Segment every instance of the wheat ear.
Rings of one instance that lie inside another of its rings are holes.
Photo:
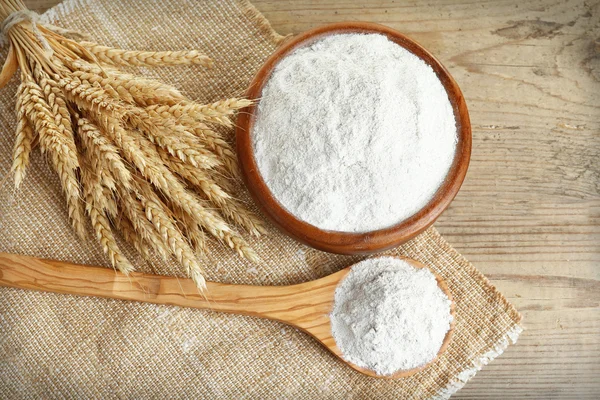
[[[145,210],[146,217],[160,234],[164,242],[168,244],[169,248],[180,264],[184,266],[191,277],[196,280],[198,276],[202,276],[202,269],[196,258],[192,249],[182,234],[177,227],[169,209],[156,194],[153,189],[147,181],[139,178],[134,180],[136,189],[137,196]],[[196,282],[198,286],[202,288],[201,282]]]
[[[124,240],[134,247],[142,256],[146,260],[150,259],[150,250],[147,243],[143,239],[140,235],[137,235],[133,225],[129,219],[122,213],[113,219],[115,225],[121,234]]]
[[[122,118],[127,114],[127,109],[122,101],[113,98],[108,94],[106,90],[101,87],[82,80],[72,74],[63,77],[59,77],[58,84],[66,95],[67,99],[74,103],[82,110],[98,110],[116,117]]]
[[[139,200],[135,197],[131,191],[119,186],[118,193],[119,208],[127,219],[131,223],[136,234],[164,260],[168,260],[170,252],[169,248],[163,242],[159,233],[147,218],[144,210]]]
[[[142,110],[137,110],[135,114],[129,115],[130,128],[139,130],[144,133],[149,140],[153,143],[168,151],[169,153],[198,168],[213,168],[222,165],[222,161],[212,152],[204,148],[201,142],[192,134],[186,131],[184,127],[169,120],[158,118],[146,113]]]
[[[130,190],[131,186],[131,173],[124,163],[117,147],[106,137],[102,133],[98,127],[86,118],[81,116],[76,116],[78,134],[85,149],[94,155],[92,165],[95,171],[99,171],[100,176],[105,184],[114,191],[115,187],[109,176],[113,175],[115,179],[119,179],[122,185]],[[108,170],[111,175],[104,172],[104,169]]]
[[[195,251],[201,253],[206,253],[208,250],[206,242],[206,235],[196,221],[190,216],[178,207],[169,204],[175,218],[183,231],[190,240]]]
[[[239,256],[248,260],[254,263],[260,262],[260,259],[253,249],[249,245],[241,236],[232,234],[227,234],[224,239],[225,243],[227,243],[231,249],[233,249]]]
[[[111,228],[110,223],[105,213],[103,205],[107,203],[107,199],[103,199],[104,195],[99,176],[93,172],[90,163],[81,161],[81,174],[83,185],[83,191],[86,204],[86,210],[90,218],[96,237],[102,245],[103,251],[109,256],[112,265],[125,274],[132,272],[134,268],[129,261],[121,252],[117,244]]]
[[[17,126],[12,168],[17,189],[23,180],[35,139],[58,175],[66,200],[70,222],[82,238],[86,231],[83,221],[87,211],[96,235],[115,267],[127,273],[134,268],[118,249],[113,230],[119,228],[129,243],[145,256],[153,249],[164,259],[173,254],[200,288],[204,286],[204,279],[192,247],[200,253],[207,252],[206,240],[210,234],[243,257],[256,261],[256,255],[229,222],[257,235],[263,230],[260,221],[231,196],[237,184],[238,166],[233,149],[219,129],[232,126],[231,115],[252,103],[242,99],[228,99],[204,105],[191,101],[170,85],[119,71],[118,66],[196,65],[211,66],[213,61],[196,51],[128,51],[83,41],[79,34],[38,21],[8,25],[4,33],[11,46],[10,59],[2,74],[4,79],[17,69],[21,71],[21,82],[17,98]],[[3,19],[17,12],[28,13],[20,0],[10,0],[0,9]],[[83,192],[85,208],[81,200]]]
[[[188,125],[184,120],[183,122],[184,126],[188,127],[195,135],[203,139],[205,146],[219,156],[224,164],[226,173],[232,177],[238,179],[240,178],[240,169],[237,161],[237,157],[230,144],[223,139],[219,133],[202,124]]]
[[[25,84],[23,107],[30,123],[35,129],[39,136],[39,141],[42,152],[48,154],[55,170],[59,176],[62,187],[66,197],[69,217],[72,225],[79,237],[85,238],[84,212],[81,203],[81,192],[76,172],[79,167],[75,145],[66,137],[61,133],[61,129],[55,124],[51,109],[44,96],[42,88],[35,82],[31,76],[24,74],[22,80]]]
[[[43,71],[39,64],[37,64],[34,69],[34,76],[44,91],[47,100],[52,110],[56,124],[64,131],[63,134],[73,138],[73,128],[71,122],[71,118],[66,99],[62,90],[56,81]]]
[[[177,129],[187,136],[191,134],[197,137],[201,140],[203,146],[219,157],[224,167],[224,172],[234,178],[239,178],[239,167],[237,162],[237,158],[230,144],[225,141],[219,133],[213,130],[205,124],[198,122],[189,115],[176,112],[172,114],[173,109],[168,106],[160,105],[162,106],[154,106],[146,107],[146,112],[151,116],[157,117],[177,122]]]
[[[113,98],[134,104],[145,106],[159,103],[170,104],[176,104],[186,99],[176,88],[158,81],[147,78],[143,78],[108,68],[102,68],[96,65],[80,61],[74,61],[68,64],[72,70],[73,76],[82,80],[86,80],[93,84],[98,84],[105,89]]]
[[[205,171],[195,169],[189,166],[172,156],[161,150],[160,154],[164,162],[177,174],[191,184],[198,190],[202,192],[207,199],[219,207],[221,211],[228,219],[247,230],[252,234],[259,237],[261,233],[265,233],[265,228],[261,221],[236,201],[216,183],[212,179]]]
[[[92,53],[101,62],[109,64],[129,66],[165,66],[174,65],[195,64],[210,67],[212,66],[212,60],[208,57],[194,50],[190,51],[142,51],[126,50],[100,45],[96,43],[83,41],[79,43]]]
[[[11,169],[14,175],[15,189],[19,188],[25,176],[29,164],[30,154],[32,149],[32,145],[35,135],[33,130],[25,114],[25,110],[23,106],[23,99],[25,95],[25,86],[22,82],[17,89],[17,100],[16,104],[17,116],[17,126],[15,136],[15,142],[13,152],[13,161]]]
[[[168,196],[169,200],[193,217],[207,231],[216,238],[222,239],[225,233],[232,232],[226,222],[216,213],[201,204],[200,199],[186,189],[182,183],[163,163],[156,147],[140,133],[134,130],[127,131],[121,127],[120,122],[109,116],[97,115],[100,123],[116,144],[121,148],[126,159],[136,166],[140,173],[164,194]]]
[[[177,104],[169,105],[153,105],[147,108],[160,114],[165,113],[172,114],[176,119],[184,115],[202,121],[212,122],[230,127],[232,124],[230,118],[236,111],[252,104],[252,100],[232,98],[218,101],[210,104],[200,104],[187,101],[183,101]]]

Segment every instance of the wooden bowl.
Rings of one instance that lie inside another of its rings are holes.
[[[263,212],[281,230],[293,238],[317,249],[340,254],[367,254],[389,249],[405,242],[422,232],[432,224],[450,204],[460,189],[469,165],[471,149],[471,127],[467,107],[460,88],[443,65],[431,54],[415,41],[392,29],[378,24],[362,22],[347,22],[327,25],[305,32],[290,39],[280,46],[265,63],[255,76],[246,94],[247,98],[259,101],[262,91],[274,68],[280,60],[298,48],[312,43],[327,35],[346,33],[373,33],[386,35],[390,40],[410,51],[431,66],[446,90],[455,115],[458,135],[455,157],[445,180],[430,202],[413,216],[397,224],[384,229],[361,233],[355,233],[323,230],[298,219],[281,206],[273,196],[260,174],[254,155],[251,135],[258,103],[241,110],[238,116],[236,134],[238,156],[243,177],[251,195]]]

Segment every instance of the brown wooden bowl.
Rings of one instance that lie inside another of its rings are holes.
[[[378,24],[363,22],[346,22],[326,25],[300,34],[283,43],[268,59],[255,76],[246,94],[247,98],[257,100],[254,104],[240,111],[237,121],[236,137],[238,157],[243,177],[251,195],[261,209],[279,229],[293,238],[317,249],[340,254],[367,254],[389,249],[405,242],[422,232],[432,224],[450,204],[460,189],[469,165],[471,149],[471,127],[467,107],[462,93],[458,85],[443,65],[430,53],[415,41],[388,27]],[[369,232],[355,233],[323,230],[298,219],[290,213],[275,199],[261,176],[254,158],[251,134],[258,102],[261,97],[262,91],[274,68],[281,59],[298,48],[312,43],[325,36],[341,33],[375,33],[385,35],[392,41],[408,50],[430,65],[442,83],[447,92],[455,115],[458,137],[455,157],[445,180],[429,203],[413,216],[391,227]]]

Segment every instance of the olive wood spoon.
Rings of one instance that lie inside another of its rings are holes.
[[[134,272],[127,276],[108,268],[94,267],[0,252],[0,286],[76,295],[91,296],[195,308],[261,317],[283,322],[303,330],[314,337],[333,353],[357,371],[373,377],[396,378],[412,375],[428,365],[410,370],[402,370],[390,376],[381,376],[344,360],[332,336],[329,315],[332,309],[336,287],[349,271],[349,267],[317,280],[289,286],[253,286],[207,282],[207,289],[203,295],[192,280],[168,276],[161,276]],[[436,358],[447,348],[454,326],[452,325]],[[440,288],[452,299],[446,283],[435,274]],[[403,258],[417,268],[427,268],[415,260]],[[454,302],[450,310],[454,314]]]

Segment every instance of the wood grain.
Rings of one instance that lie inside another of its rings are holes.
[[[397,31],[383,25],[363,22],[346,22],[324,25],[287,39],[269,58],[257,73],[247,89],[246,97],[256,102],[239,112],[236,127],[236,136],[237,150],[242,175],[251,194],[266,216],[285,233],[299,241],[320,250],[343,254],[368,254],[393,248],[413,238],[430,227],[449,205],[458,192],[464,180],[469,165],[472,143],[471,126],[468,112],[464,97],[458,85],[447,70],[435,57],[419,44]],[[408,219],[388,228],[367,232],[337,232],[321,229],[297,218],[287,210],[277,201],[264,181],[254,156],[254,148],[252,142],[252,132],[255,120],[255,113],[264,88],[279,61],[298,48],[305,46],[329,35],[344,33],[367,33],[385,35],[391,41],[403,47],[420,58],[433,69],[447,92],[455,116],[458,141],[453,161],[444,181],[428,204]]]
[[[470,113],[473,132],[473,150],[469,171],[460,193],[436,224],[444,236],[491,280],[524,315],[525,329],[518,343],[485,368],[456,395],[456,399],[497,399],[516,398],[549,399],[596,399],[600,390],[600,154],[600,2],[596,0],[504,0],[500,1],[440,0],[435,1],[331,0],[318,2],[310,0],[252,0],[280,34],[297,33],[326,23],[363,20],[385,24],[415,39],[429,50],[448,68],[463,90]],[[53,0],[25,1],[39,12],[58,2]]]
[[[187,279],[133,272],[129,275],[103,268],[0,252],[0,286],[82,296],[90,296],[211,310],[271,319],[291,325],[313,336],[330,351],[343,360],[341,351],[332,336],[331,322],[329,316],[333,308],[335,289],[350,270],[350,266],[320,279],[299,284],[286,286],[256,286],[227,284],[215,282],[206,282],[206,293],[201,293],[192,279]],[[448,347],[454,328],[453,321],[436,357],[427,364],[421,367],[403,371],[387,376],[382,376],[344,360],[350,366],[360,372],[373,377],[391,379],[413,375],[435,361]],[[439,275],[431,271],[435,275],[438,285],[451,301],[450,315],[454,316],[455,308],[449,288]],[[427,268],[423,264],[405,257],[398,257],[418,268]]]

